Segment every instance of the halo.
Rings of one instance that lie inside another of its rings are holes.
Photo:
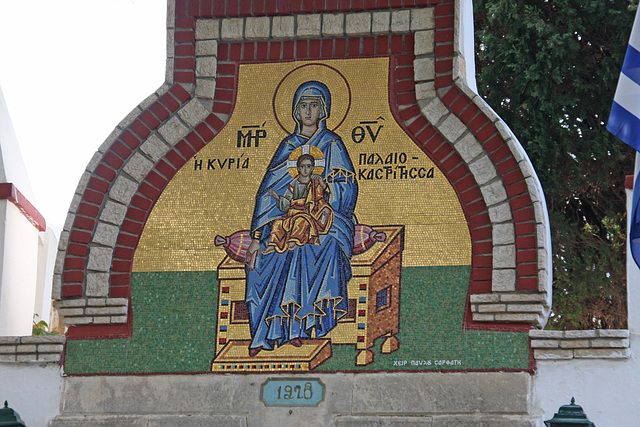
[[[330,116],[327,120],[327,129],[336,130],[342,125],[346,118],[351,105],[351,92],[349,83],[342,73],[333,67],[322,63],[310,63],[296,67],[284,76],[275,89],[272,104],[275,118],[279,126],[288,134],[292,133],[295,123],[292,116],[291,105],[296,90],[302,83],[313,80],[323,83],[329,88],[332,99]],[[291,122],[293,126],[289,129],[284,125]]]
[[[313,174],[320,175],[323,173],[325,165],[325,160],[323,152],[317,147],[309,145],[304,145],[293,150],[288,159],[286,164],[289,174],[294,178],[298,177],[297,161],[300,156],[304,154],[310,154],[315,160]]]

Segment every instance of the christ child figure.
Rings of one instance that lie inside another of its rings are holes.
[[[325,199],[326,185],[320,176],[313,174],[315,159],[311,154],[303,154],[297,160],[297,166],[298,176],[291,181],[284,195],[278,195],[272,188],[267,191],[275,199],[279,210],[286,213],[273,221],[268,246],[262,251],[265,255],[274,251],[282,253],[288,250],[293,250],[297,246],[303,246],[307,244],[319,245],[319,235],[327,234],[333,222],[333,210]]]

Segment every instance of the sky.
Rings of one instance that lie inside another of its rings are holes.
[[[58,231],[62,229],[74,192],[87,165],[99,147],[128,113],[163,84],[165,77],[166,49],[166,0],[32,0],[28,1],[0,0],[0,83],[35,197],[31,202],[45,218],[47,225]]]

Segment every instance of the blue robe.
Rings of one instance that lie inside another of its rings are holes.
[[[281,142],[272,159],[257,193],[251,228],[251,235],[260,239],[260,250],[253,270],[247,269],[247,281],[246,302],[248,308],[252,341],[249,348],[272,349],[296,338],[310,338],[313,329],[317,338],[323,336],[331,331],[348,311],[347,284],[351,278],[351,260],[355,227],[353,217],[358,191],[354,168],[344,144],[339,136],[326,129],[325,120],[329,117],[331,103],[329,90],[320,82],[306,82],[297,90],[293,103],[294,118],[298,124],[294,133]],[[288,171],[291,166],[290,156],[299,146],[307,153],[310,146],[318,147],[324,157],[324,168],[321,175],[329,189],[328,201],[334,211],[334,221],[328,234],[319,236],[320,244],[299,246],[282,254],[272,252],[266,255],[261,253],[268,245],[272,221],[282,215],[275,199],[267,193],[272,188],[277,194],[284,194],[292,178]],[[303,96],[316,98],[321,101],[323,109],[319,118],[318,129],[311,138],[300,134],[301,121],[296,112],[298,103]]]

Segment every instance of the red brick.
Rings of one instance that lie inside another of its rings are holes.
[[[464,163],[448,173],[449,178],[455,185],[457,189],[460,184],[464,182],[463,180],[468,179],[466,178],[471,177],[471,185],[475,185],[475,182],[469,173],[467,166]],[[469,187],[467,187],[463,186],[459,188],[465,189]]]
[[[63,285],[62,288],[62,298],[81,297],[83,294],[83,289],[82,285]]]
[[[434,39],[436,43],[454,42],[454,31],[450,29],[441,29],[435,31],[435,35]]]
[[[451,109],[454,113],[455,114],[459,116],[463,110],[467,108],[471,103],[471,102],[467,97],[463,95],[458,98],[450,107]]]
[[[410,67],[400,67],[396,68],[395,72],[395,76],[397,80],[400,80],[409,79],[413,80],[414,76],[413,71],[413,67],[409,66]]]
[[[413,80],[404,80],[396,83],[396,91],[397,93],[410,92],[415,92],[415,84]]]
[[[440,159],[435,157],[433,153],[440,147],[444,144],[444,139],[440,134],[436,133],[426,142],[425,148],[430,154],[431,152],[431,157],[437,161],[441,160]]]
[[[182,70],[193,70],[195,67],[195,58],[191,57],[178,57],[174,59],[175,69]]]
[[[168,182],[168,180],[160,175],[153,171],[151,171],[147,176],[145,180],[147,182],[159,189],[164,189],[164,188]]]
[[[80,270],[75,270],[71,271],[65,271],[63,274],[63,281],[67,283],[79,283],[83,282],[84,276],[84,271]]]
[[[453,28],[454,24],[454,17],[452,16],[444,16],[444,17],[436,15],[435,22],[435,26],[436,30],[439,29],[448,29]]]
[[[77,213],[81,215],[83,215],[95,218],[99,213],[99,207],[97,206],[86,203],[80,203]]]
[[[265,1],[265,13],[268,15],[276,15],[277,13],[277,3],[274,1]]]
[[[517,282],[517,286],[518,290],[537,290],[538,286],[538,278],[536,277],[527,277],[525,278],[518,278]]]
[[[278,4],[278,10],[280,14],[285,15],[291,13],[290,5],[288,1],[279,1]]]
[[[174,81],[177,83],[194,83],[195,81],[195,75],[193,71],[178,71],[174,72]]]
[[[111,278],[110,283],[112,287],[111,290],[110,296],[114,298],[113,292],[114,286],[120,287],[124,287],[124,285],[129,285],[130,283],[130,274],[123,274],[119,273],[121,274],[112,274],[110,280]]]
[[[527,193],[528,195],[528,188],[525,181],[521,181],[516,183],[508,185],[507,188],[507,193],[509,197],[512,197],[517,196],[521,194]]]
[[[498,163],[496,166],[497,169],[500,174],[503,175],[513,170],[514,170],[518,169],[518,165],[514,158],[512,157]]]
[[[232,103],[215,102],[213,106],[212,112],[216,113],[229,114],[232,112],[233,108]]]
[[[201,123],[195,129],[203,140],[208,142],[209,141],[213,138],[215,134],[207,124],[208,123]]]
[[[117,243],[123,246],[127,246],[133,248],[137,246],[139,236],[134,236],[127,234],[123,233],[119,233],[117,240]]]
[[[519,169],[517,169],[507,173],[502,176],[503,182],[507,185],[513,184],[519,182],[524,181],[524,177]]]
[[[462,165],[464,170],[460,172],[465,174],[463,178],[455,181],[455,187],[458,192],[463,192],[468,189],[476,186],[476,182],[474,178],[471,174],[468,174],[468,170],[465,165]],[[449,175],[451,178],[451,173]]]
[[[270,42],[269,59],[274,60],[279,60],[281,56],[282,47],[282,43],[280,42]]]
[[[480,111],[476,105],[472,104],[462,112],[459,117],[465,124],[469,125],[471,121],[473,121]]]
[[[483,126],[488,125],[489,121],[485,116],[481,114],[482,115],[477,115],[473,120],[468,123],[469,128],[475,135]]]
[[[365,0],[365,9],[368,10],[373,10],[377,8],[377,4],[376,6],[377,0]]]
[[[414,7],[415,5],[415,0],[403,0],[403,6],[406,7]]]
[[[444,171],[448,171],[455,168],[456,166],[462,162],[462,158],[456,153],[451,154],[447,159],[442,162],[442,168]]]
[[[251,0],[240,0],[240,12],[241,16],[251,16],[252,10]],[[256,1],[259,2],[261,1]]]
[[[413,55],[409,54],[403,54],[399,55],[396,55],[396,64],[398,67],[403,66],[409,66],[413,67],[414,57]]]
[[[121,230],[135,235],[139,235],[141,233],[144,226],[142,223],[137,222],[126,219],[125,219],[122,224],[121,226]]]
[[[436,89],[442,88],[449,87],[453,85],[453,80],[451,75],[450,73],[445,75],[440,76],[436,76],[434,81],[434,85]]]
[[[436,8],[435,12],[436,16],[442,16],[453,15],[454,13],[454,6],[453,2],[448,2],[450,3],[445,3],[437,5]]]
[[[484,267],[488,268],[492,268],[492,262],[493,258],[492,255],[477,255],[472,257],[472,266],[475,267],[483,268]]]
[[[214,12],[214,17],[221,18],[225,17],[225,2],[219,1],[213,1],[213,5],[214,9],[213,14]]]
[[[351,10],[351,0],[339,0],[339,10],[342,12],[347,12]]]
[[[120,259],[132,260],[135,252],[136,251],[131,248],[126,248],[121,246],[117,246],[114,250],[114,257]]]
[[[414,105],[412,105],[400,111],[399,110],[399,115],[402,120],[408,120],[414,117],[416,117],[420,115],[420,111],[418,107]]]
[[[451,43],[445,43],[447,44],[443,44],[435,46],[435,50],[434,53],[436,58],[447,58],[453,56],[453,44]],[[446,69],[444,70],[440,70],[440,72],[446,71]],[[439,61],[436,61],[436,67],[437,65]]]
[[[314,10],[317,12],[324,12],[326,8],[325,1],[326,0],[314,0]]]
[[[89,180],[88,185],[89,188],[96,190],[102,193],[106,193],[109,187],[109,182],[103,180],[96,177],[94,177]]]
[[[531,200],[528,194],[524,194],[524,195],[517,197],[511,199],[510,202],[511,207],[513,211],[523,208],[528,207],[532,205]]]
[[[516,223],[515,226],[515,231],[516,235],[531,235],[536,233],[536,224],[533,222],[525,222],[523,223]]]
[[[186,139],[187,141],[191,146],[197,152],[202,148],[204,147],[205,143],[205,142],[197,133],[193,132],[192,132],[187,135]]]
[[[180,107],[181,106],[179,102],[170,94],[172,93],[165,93],[165,94],[161,96],[159,101],[170,111],[173,112],[177,111]]]
[[[455,87],[451,87],[441,99],[444,104],[448,106],[451,106],[455,100],[459,98],[461,94],[461,92]]]
[[[320,58],[321,56],[321,40],[319,39],[314,39],[309,41],[309,50],[308,54],[310,58]]]
[[[74,255],[82,257],[86,257],[88,253],[88,246],[84,244],[72,243],[70,243],[67,248],[67,254],[70,255]]]
[[[364,0],[352,0],[352,10],[355,11],[363,11],[364,9]]]
[[[441,161],[451,153],[453,152],[453,149],[449,143],[448,143],[440,145],[436,150],[433,151],[434,155],[434,158],[438,160],[439,161]]]
[[[110,297],[115,298],[130,298],[131,295],[130,290],[130,286],[112,286],[110,290]],[[129,278],[129,282],[130,284],[130,280]]]
[[[399,105],[414,104],[416,103],[415,93],[413,92],[404,92],[396,97],[396,101]]]
[[[530,221],[534,219],[534,212],[532,207],[528,207],[530,208],[521,209],[513,212],[514,220],[516,222],[523,222]]]
[[[194,31],[191,29],[176,29],[174,36],[175,43],[194,43],[195,41]]]
[[[472,241],[488,240],[492,238],[492,231],[490,226],[487,226],[483,227],[475,228],[471,230],[470,231]]]
[[[167,153],[166,157],[168,161],[178,169],[183,166],[186,162],[186,160],[182,158],[176,150],[172,150]]]
[[[347,52],[347,40],[343,38],[344,39],[336,39],[334,43],[334,57],[342,57],[346,56]]]
[[[491,281],[477,281],[473,280],[475,281],[471,281],[471,291],[473,294],[488,293],[492,291],[492,285]]]
[[[150,107],[149,110],[161,121],[163,121],[167,119],[170,115],[170,111],[164,106],[158,102],[154,102]]]
[[[155,129],[159,126],[161,122],[149,111],[147,110],[142,113],[140,117],[141,121],[145,124],[151,129]],[[137,131],[136,129],[136,133],[138,133]]]
[[[124,144],[120,141],[118,140],[111,146],[111,150],[117,154],[119,156],[124,159],[126,159],[130,156],[132,151]]]
[[[538,270],[537,267],[537,263],[524,263],[526,264],[519,263],[517,266],[517,272],[518,276],[533,276],[537,275]]]
[[[176,17],[183,16],[187,16],[187,0],[176,0],[175,11],[176,13]]]
[[[490,225],[490,219],[487,213],[480,213],[482,214],[475,215],[467,219],[468,225],[470,229],[476,228],[483,227]]]
[[[200,2],[191,1],[189,4],[189,7],[188,12],[190,16],[199,16],[200,10],[199,11]]]
[[[308,40],[297,40],[296,43],[296,57],[299,59],[303,59],[308,57]]]
[[[283,41],[283,47],[282,51],[283,55],[283,59],[294,59],[295,57],[295,41],[291,40],[287,41]]]
[[[245,42],[244,45],[243,56],[243,60],[247,61],[251,61],[255,59],[255,43],[249,42]]]
[[[477,139],[481,142],[482,142],[488,139],[493,135],[497,133],[497,129],[495,127],[492,123],[488,123],[488,124],[482,127],[475,135]]]
[[[88,244],[91,240],[91,233],[85,231],[77,230],[78,229],[71,231],[70,235],[69,240],[73,242],[82,243]]]
[[[163,160],[160,160],[155,166],[156,169],[164,176],[168,179],[170,179],[175,175],[176,171],[176,169],[172,166]]]
[[[399,53],[403,51],[403,37],[400,35],[394,35],[392,36],[391,37],[391,53]]]
[[[537,244],[535,236],[517,236],[516,239],[516,246],[518,250],[532,248],[536,248]]]
[[[104,198],[104,194],[90,189],[86,189],[83,195],[83,199],[89,202],[91,202],[100,205],[102,202]]]
[[[107,151],[104,156],[102,160],[109,165],[116,169],[118,169],[124,164],[123,160],[112,151]]]
[[[216,88],[214,95],[214,100],[217,101],[228,102],[232,102],[234,98],[234,93],[236,92],[232,89],[230,89]]]
[[[85,217],[80,216],[76,216],[74,222],[73,226],[79,229],[90,230],[92,231],[95,225],[95,221],[96,220]]]
[[[242,53],[242,51],[243,43],[238,42],[236,43],[231,43],[230,46],[229,53],[229,57],[231,61],[240,61]]]
[[[160,190],[153,187],[147,183],[143,182],[140,186],[139,189],[140,193],[151,199],[156,200],[159,196],[161,192]]]
[[[118,260],[114,260],[112,264],[112,270],[113,272],[117,272],[130,273],[131,271],[131,262],[129,261]]]
[[[376,53],[379,54],[387,54],[389,51],[389,37],[387,36],[378,36],[376,40]]]
[[[374,37],[364,37],[363,40],[363,54],[366,55],[374,55],[375,53],[376,41]]]
[[[465,206],[465,210],[468,215],[474,215],[479,213],[485,210],[486,208],[485,204],[483,200],[479,200],[477,201],[472,203]]]
[[[535,250],[525,250],[521,251],[517,251],[516,256],[516,260],[518,264],[522,263],[526,263],[537,262],[537,251]]]
[[[144,210],[139,209],[134,207],[130,207],[127,211],[126,218],[134,220],[139,222],[143,222],[146,220],[147,212]]]
[[[83,258],[77,258],[67,257],[65,260],[64,265],[64,269],[67,270],[80,270],[84,269],[85,265],[85,259]]]
[[[238,17],[239,15],[239,1],[237,0],[226,0],[227,5],[226,16],[229,17]]]
[[[195,45],[193,44],[180,44],[175,46],[175,50],[174,50],[176,58],[177,57],[191,57],[195,56]]]
[[[214,114],[210,114],[205,120],[205,122],[209,124],[214,130],[219,132],[224,126],[226,122],[224,122]]]
[[[358,38],[349,38],[348,41],[348,52],[350,56],[356,56],[360,55],[360,39]]]
[[[115,178],[116,174],[116,172],[112,169],[106,166],[102,163],[96,167],[95,173],[110,182]]]
[[[331,39],[323,39],[322,42],[322,47],[321,52],[322,50],[322,56],[325,58],[331,58],[333,55],[333,40]]]
[[[508,144],[502,144],[502,145],[492,152],[491,153],[490,155],[493,160],[494,163],[499,163],[507,159],[508,158],[512,157],[511,151],[507,145]]]
[[[430,125],[427,126],[427,127],[423,129],[420,133],[416,134],[415,137],[418,141],[419,143],[423,145],[433,137],[436,133],[435,129]],[[424,117],[422,116],[418,116],[418,117],[414,122],[419,120]]]
[[[490,268],[472,268],[471,277],[472,280],[477,280],[481,281],[486,280],[491,280],[492,276],[492,269]]]
[[[380,9],[387,9],[390,7],[389,2],[389,0],[377,0],[377,8]]]
[[[440,59],[435,62],[435,72],[438,73],[442,73],[451,72],[453,68],[453,61],[450,59]]]
[[[417,133],[429,124],[427,120],[421,115],[420,115],[412,122],[411,123],[407,128],[411,133],[415,135]]]
[[[229,51],[230,47],[228,43],[219,43],[218,46],[217,57],[218,61],[227,61],[229,58]]]
[[[475,256],[481,254],[492,254],[493,249],[493,245],[491,241],[487,241],[483,242],[473,242],[472,245],[472,254]]]
[[[206,1],[201,4],[201,11],[200,16],[204,18],[209,18],[213,17],[213,1]]]
[[[327,0],[326,3],[326,11],[329,12],[337,12],[339,9],[339,1],[337,0]]]
[[[149,211],[151,207],[152,207],[154,202],[146,198],[142,197],[139,195],[135,195],[132,200],[131,205],[135,206],[146,211]]]

